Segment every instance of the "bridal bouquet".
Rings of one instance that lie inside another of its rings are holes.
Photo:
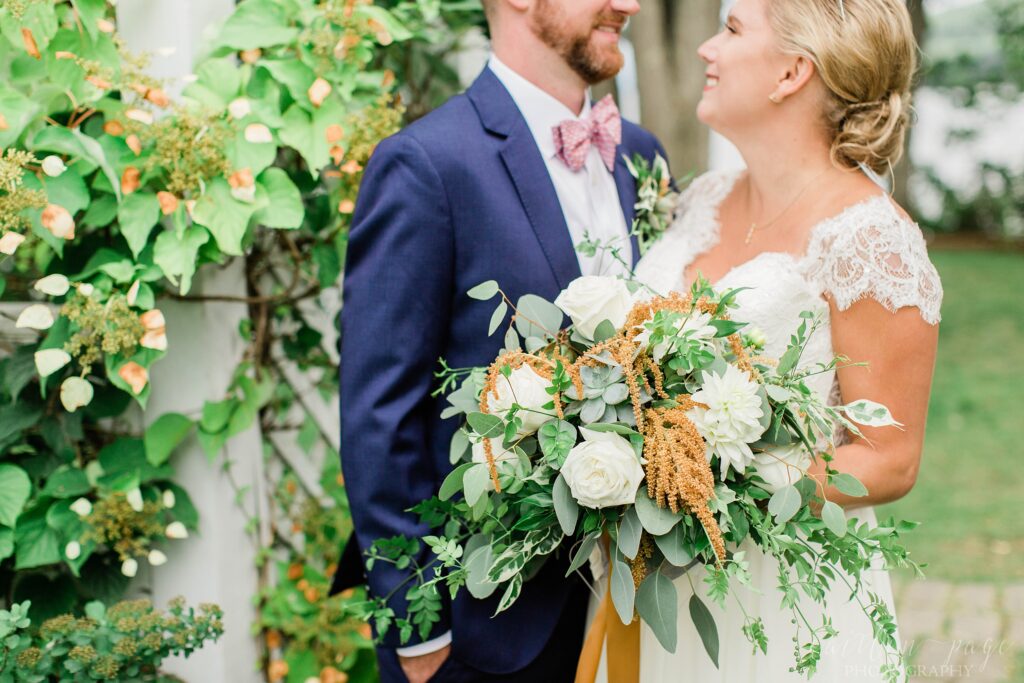
[[[515,602],[525,582],[559,547],[572,553],[567,574],[579,570],[592,555],[605,557],[611,603],[625,625],[639,615],[669,652],[676,648],[677,578],[698,563],[705,565],[703,594],[721,604],[737,585],[751,583],[741,543],[747,539],[779,562],[780,601],[801,628],[795,669],[813,673],[824,639],[836,634],[827,618],[815,625],[805,615],[805,601],[822,603],[834,582],[844,582],[872,622],[874,635],[887,652],[893,677],[899,662],[894,620],[881,598],[860,592],[859,577],[875,563],[916,568],[899,538],[913,524],[889,522],[873,527],[847,519],[840,506],[821,497],[826,483],[853,497],[867,494],[857,478],[832,468],[833,435],[843,428],[859,435],[859,426],[898,426],[884,406],[865,400],[833,407],[807,386],[808,376],[829,371],[846,359],[815,367],[800,367],[801,352],[819,323],[806,313],[781,359],[760,355],[765,340],[744,324],[735,300],[740,289],[719,293],[702,280],[686,295],[636,297],[636,284],[613,278],[588,276],[573,281],[553,303],[529,294],[512,303],[495,282],[482,283],[468,293],[478,300],[500,299],[489,326],[493,335],[513,312],[500,356],[487,368],[453,369],[444,365],[438,375],[450,405],[442,416],[463,419],[450,444],[453,469],[436,496],[413,509],[439,534],[422,539],[432,550],[432,562],[418,563],[418,541],[399,538],[378,541],[368,553],[368,562],[392,562],[410,570],[409,616],[397,621],[383,598],[370,603],[365,615],[376,619],[381,632],[396,624],[406,640],[416,628],[426,638],[441,606],[438,591],[467,589],[477,599],[499,594],[498,613]],[[696,589],[689,601],[690,614],[710,656],[717,660],[717,631],[710,611]],[[767,651],[767,638],[759,618],[749,617],[742,630],[756,649]],[[822,476],[810,477],[807,470],[816,458],[825,462]],[[565,314],[573,323],[562,329]]]

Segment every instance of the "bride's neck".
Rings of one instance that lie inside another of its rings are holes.
[[[737,146],[746,164],[748,171],[749,196],[752,209],[770,212],[791,201],[793,197],[810,183],[825,182],[823,177],[839,170],[831,163],[828,145],[822,139],[790,132],[773,136],[764,136],[757,140],[738,142]]]

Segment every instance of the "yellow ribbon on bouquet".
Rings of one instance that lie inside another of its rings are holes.
[[[640,622],[636,618],[629,624],[623,624],[615,610],[610,593],[610,582],[613,563],[610,563],[608,585],[586,637],[578,662],[575,683],[595,683],[603,648],[607,644],[607,683],[639,683],[640,634]]]

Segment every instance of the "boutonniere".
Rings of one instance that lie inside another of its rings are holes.
[[[672,189],[672,181],[666,160],[657,153],[652,163],[639,154],[635,154],[632,161],[625,157],[625,162],[630,173],[636,181],[637,191],[637,201],[634,206],[634,219],[632,225],[632,232],[637,238],[641,256],[667,230],[673,219],[678,197],[678,193]]]

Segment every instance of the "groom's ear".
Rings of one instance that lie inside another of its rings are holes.
[[[779,79],[774,93],[781,99],[792,96],[803,89],[816,73],[816,69],[812,61],[803,55],[797,55],[792,58],[785,71]]]

